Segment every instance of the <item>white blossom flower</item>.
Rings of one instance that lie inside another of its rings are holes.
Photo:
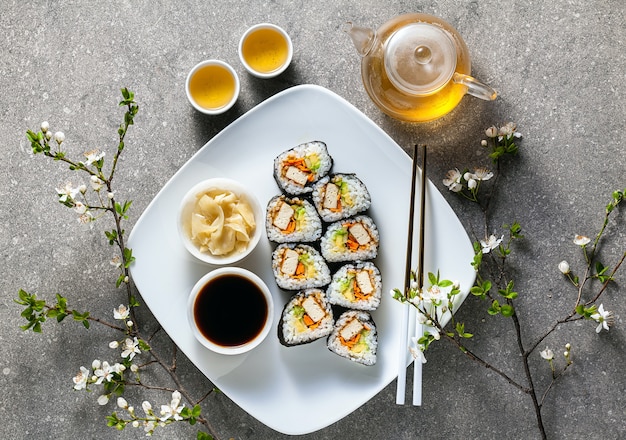
[[[102,406],[107,404],[109,400],[109,395],[100,395],[97,400],[98,404]]]
[[[411,345],[409,346],[409,350],[415,362],[419,361],[422,363],[426,363],[427,361],[425,357],[423,352],[424,348],[422,344],[418,344],[417,339],[418,341],[417,337],[412,337],[411,340]]]
[[[549,361],[553,359],[554,358],[554,354],[552,350],[547,347],[546,348],[546,349],[540,352],[541,357]]]
[[[462,177],[460,172],[457,168],[453,170],[449,170],[446,174],[446,176],[443,180],[443,183],[450,191],[457,192],[461,191],[462,187],[460,183],[461,177]]]
[[[73,187],[71,183],[67,182],[63,188],[56,188],[56,191],[59,197],[59,202],[65,202],[69,200],[73,200],[79,192],[79,187]]]
[[[65,137],[64,133],[59,131],[54,134],[54,138],[56,142],[60,145],[65,139]]]
[[[81,215],[85,214],[87,211],[87,206],[82,203],[83,202],[77,201],[74,205],[74,211]]]
[[[73,389],[78,390],[86,389],[87,382],[89,377],[89,370],[82,366],[81,365],[79,373],[73,378],[74,385]]]
[[[172,392],[172,399],[169,405],[161,405],[161,421],[165,421],[171,418],[177,421],[183,420],[183,417],[180,416],[180,412],[181,412],[185,405],[180,403],[181,399],[181,394],[177,391]]]
[[[426,290],[423,294],[423,301],[432,303],[436,304],[446,300],[447,298],[447,292],[436,285],[433,285]]]
[[[129,357],[129,360],[132,360],[136,354],[140,354],[141,352],[138,346],[139,344],[137,337],[134,337],[134,339],[127,338],[125,339],[122,347],[123,349],[121,356],[124,358]]]
[[[120,268],[122,264],[120,257],[117,254],[115,257],[114,255],[110,261],[110,263],[111,265],[117,268]],[[116,319],[127,319],[125,318],[117,318],[116,316]]]
[[[95,219],[91,213],[92,212],[86,211],[78,217],[78,222],[81,224],[89,224],[95,220]]]
[[[98,176],[92,175],[90,178],[90,183],[93,190],[98,191],[101,189],[104,184],[104,183]]]
[[[85,165],[89,166],[90,165],[100,160],[105,156],[105,152],[100,152],[97,150],[92,150],[92,151],[85,153],[86,160]]]
[[[477,168],[472,175],[473,179],[477,180],[484,181],[488,180],[492,178],[494,174],[486,168],[480,167],[482,168]]]
[[[600,333],[603,328],[608,331],[610,326],[613,322],[613,316],[612,312],[604,310],[603,303],[598,308],[596,313],[592,314],[590,317],[600,324],[596,328],[596,333]]]
[[[120,320],[124,320],[128,318],[130,311],[130,309],[125,306],[126,305],[120,304],[120,305],[116,310],[115,308],[113,312],[114,316],[114,319]]]
[[[144,431],[146,432],[149,437],[157,426],[157,422],[154,420],[144,421]]]
[[[513,133],[515,129],[515,125],[511,122],[501,127],[500,128],[498,132],[499,135],[502,136],[510,137]]]
[[[581,246],[585,246],[586,245],[591,241],[588,237],[581,235],[576,235],[574,239],[574,244]]]
[[[95,370],[100,368],[101,366],[101,362],[97,359],[92,362],[92,369]]]
[[[128,403],[123,397],[118,397],[117,400],[117,406],[122,409],[126,409],[129,408]]]
[[[558,269],[564,274],[566,274],[570,273],[570,267],[567,261],[563,260],[558,265]]]
[[[49,123],[47,121],[43,121],[41,124],[41,129],[43,133],[46,133],[48,131],[49,127]]]
[[[484,240],[480,240],[481,247],[484,254],[488,253],[492,250],[497,248],[500,244],[504,238],[503,234],[499,239],[494,236],[493,234]]]
[[[113,373],[115,372],[108,362],[104,361],[101,366],[94,371],[94,375],[97,377],[96,384],[100,384],[105,381],[110,382],[113,377]]]
[[[111,367],[113,371],[113,372],[118,373],[124,372],[126,368],[123,364],[117,363],[116,363]]]

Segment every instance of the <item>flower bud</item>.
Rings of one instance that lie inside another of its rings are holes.
[[[54,138],[56,142],[60,145],[65,139],[65,137],[64,133],[59,131],[54,134]]]
[[[128,408],[128,404],[126,400],[122,397],[118,397],[117,402],[118,407],[124,409]]]
[[[109,348],[116,349],[114,348],[118,348],[119,344],[119,342],[117,341],[113,341],[109,343]]]
[[[571,349],[571,344],[569,343],[568,342],[565,346],[566,350],[570,351]]]
[[[48,140],[49,141],[52,137],[52,133],[49,131],[45,133],[46,140]]]
[[[481,142],[481,146],[486,147],[488,146],[488,142],[486,140],[482,140]]]
[[[486,136],[490,138],[495,138],[498,134],[498,129],[494,126],[492,126],[485,130],[485,132]]]
[[[558,269],[564,274],[566,274],[570,273],[570,267],[567,261],[563,260],[558,265]]]
[[[41,124],[41,129],[43,133],[46,133],[48,131],[49,127],[49,123],[47,121],[43,121]]]

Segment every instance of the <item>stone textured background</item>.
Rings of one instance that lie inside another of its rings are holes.
[[[524,333],[532,340],[571,308],[575,293],[556,269],[563,258],[580,267],[580,252],[571,242],[575,234],[595,235],[612,190],[626,188],[626,157],[623,140],[626,110],[625,3],[610,0],[498,1],[260,1],[210,0],[148,1],[2,1],[0,19],[0,247],[4,263],[0,286],[0,405],[3,415],[0,437],[14,439],[50,438],[73,439],[144,438],[143,431],[129,428],[120,433],[106,426],[104,418],[114,406],[97,407],[95,395],[71,391],[71,379],[81,366],[106,355],[106,344],[115,334],[97,325],[90,332],[71,322],[45,326],[43,335],[21,332],[20,308],[13,302],[20,288],[47,298],[61,292],[78,309],[106,317],[125,297],[113,286],[116,274],[109,264],[111,250],[96,225],[93,231],[78,225],[73,214],[56,202],[54,188],[68,180],[67,169],[33,154],[23,133],[45,121],[66,134],[68,148],[75,152],[114,147],[121,114],[117,107],[121,86],[134,90],[141,108],[118,170],[118,191],[133,202],[129,228],[168,179],[205,143],[239,116],[275,93],[300,83],[324,86],[353,103],[407,150],[416,142],[431,144],[428,174],[451,204],[473,239],[483,235],[475,210],[440,185],[447,169],[490,165],[479,143],[487,126],[514,120],[524,137],[520,155],[501,180],[493,227],[517,219],[522,225],[527,239],[512,259]],[[474,75],[498,90],[501,96],[493,104],[466,97],[454,112],[435,123],[415,125],[398,122],[383,115],[368,98],[360,81],[359,58],[341,27],[347,21],[377,27],[389,18],[405,12],[425,12],[442,17],[457,28],[471,49]],[[434,344],[424,367],[424,405],[419,408],[394,405],[395,382],[345,419],[302,439],[539,438],[530,399],[489,371],[469,361],[448,344]],[[597,335],[591,322],[566,326],[546,341],[558,354],[566,341],[573,344],[574,364],[548,395],[544,409],[546,429],[552,439],[626,438],[626,403],[624,270],[602,300],[616,315],[615,329]],[[184,80],[191,66],[206,58],[221,58],[236,67],[243,85],[237,105],[223,116],[208,117],[195,112],[185,99]],[[261,81],[246,74],[237,57],[237,41],[248,26],[267,21],[283,26],[292,36],[295,52],[291,67],[275,80]],[[487,316],[485,303],[469,297],[458,314],[476,334],[474,347],[521,381],[522,373],[510,323]],[[261,424],[221,394],[206,400],[203,410],[223,439],[287,439]],[[616,216],[620,221],[603,242],[605,264],[614,264],[626,249],[623,208]],[[212,386],[181,354],[178,369],[182,383],[198,397]],[[155,434],[161,438],[195,438],[196,429],[182,424]],[[549,383],[549,371],[536,353],[532,360],[540,390]],[[165,403],[168,393],[131,391],[129,395]],[[141,313],[146,330],[156,326],[145,307]],[[167,351],[167,337],[161,334],[154,344]],[[162,372],[149,375],[150,383],[163,382]]]

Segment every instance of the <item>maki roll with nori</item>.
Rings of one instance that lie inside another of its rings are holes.
[[[376,355],[378,342],[376,327],[369,313],[362,311],[351,310],[344,313],[338,318],[332,331],[327,340],[327,347],[334,353],[355,362],[369,366],[376,364]]]
[[[361,215],[352,218],[341,220],[330,225],[321,239],[321,251],[324,258],[330,262],[344,262],[374,259],[378,254],[379,236],[378,230],[372,219],[367,216]]]
[[[323,220],[327,222],[332,222],[361,213],[369,209],[371,202],[371,197],[366,187],[360,179],[354,174],[335,174],[323,178],[313,185],[313,190],[312,197],[316,208]]]
[[[272,267],[277,284],[280,287],[287,290],[299,290],[316,287],[322,287],[328,285],[331,279],[330,271],[326,263],[318,251],[314,248],[308,245],[302,244],[281,244],[274,250],[272,258]]]
[[[266,228],[267,236],[269,240],[276,243],[299,242],[311,242],[320,238],[322,230],[322,225],[320,217],[314,207],[309,201],[297,197],[289,198],[283,195],[279,195],[271,199],[267,207],[266,214]]]
[[[291,195],[297,195],[311,193],[313,184],[323,177],[327,175],[332,166],[332,158],[329,154],[325,143],[320,141],[312,141],[297,146],[280,154],[274,161],[274,176],[277,183],[284,192]]]
[[[341,306],[352,309],[373,311],[379,306],[382,294],[382,281],[379,269],[371,262],[359,262],[355,264],[347,264],[339,268],[332,277],[332,280],[327,290],[328,299],[331,304]]]
[[[293,346],[308,343],[329,335],[333,329],[334,320],[331,307],[327,300],[324,292],[319,289],[308,289],[293,295],[284,308],[278,326],[278,336],[281,343],[286,346]]]

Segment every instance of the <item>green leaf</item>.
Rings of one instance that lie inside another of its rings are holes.
[[[500,303],[496,300],[494,300],[491,305],[489,309],[488,308],[488,313],[491,315],[496,315],[500,313],[501,307],[499,304]]]
[[[214,437],[205,432],[199,431],[197,434],[197,440],[214,440]]]
[[[439,286],[442,287],[448,287],[453,285],[454,283],[452,281],[448,280],[443,280],[439,282]]]
[[[501,314],[506,317],[510,317],[514,314],[514,310],[513,306],[507,304],[503,304],[501,307]]]
[[[134,295],[133,294],[130,298],[129,303],[129,307],[139,307],[140,305],[140,303],[139,303]]]
[[[428,275],[429,281],[431,285],[437,285],[438,281],[438,278],[431,272],[429,272]]]

